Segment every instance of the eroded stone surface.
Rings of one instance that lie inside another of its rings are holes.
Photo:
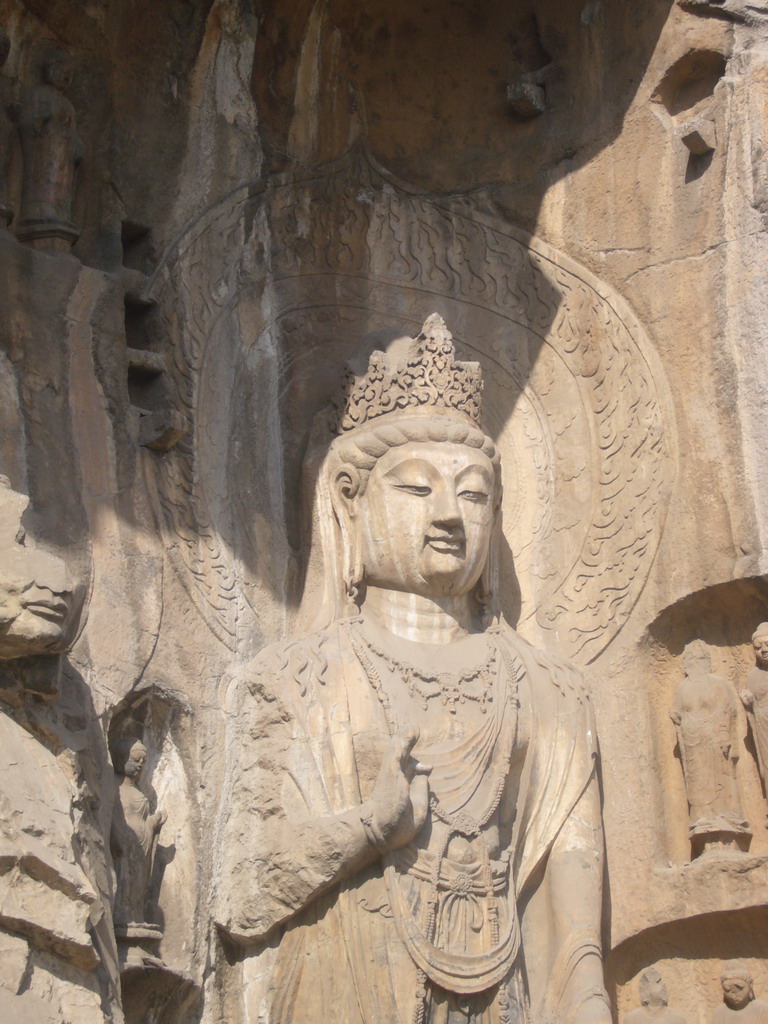
[[[32,145],[56,157],[58,172],[30,176],[81,235],[68,255],[72,237],[52,239],[57,255],[0,231],[0,472],[28,499],[25,555],[15,539],[0,552],[25,557],[44,552],[67,566],[69,621],[62,639],[44,651],[0,661],[3,729],[20,760],[5,769],[12,833],[6,878],[29,935],[0,924],[13,946],[6,984],[30,1020],[263,1021],[262,998],[282,953],[280,929],[244,956],[214,929],[225,765],[251,755],[256,766],[273,736],[265,723],[247,753],[227,746],[248,666],[263,647],[306,633],[326,607],[314,500],[329,422],[315,418],[334,393],[360,338],[403,339],[436,310],[451,324],[462,359],[481,363],[485,384],[485,427],[499,449],[504,476],[499,593],[506,616],[528,642],[582,666],[596,714],[602,759],[603,820],[607,839],[605,973],[615,1019],[638,1007],[637,979],[654,964],[664,974],[670,1007],[690,1021],[709,1020],[723,1001],[721,963],[740,957],[765,993],[768,962],[761,908],[767,883],[755,626],[768,618],[764,577],[766,371],[766,65],[765,4],[727,1],[608,4],[521,0],[513,5],[298,3],[170,0],[137,18],[127,0],[106,4],[0,2],[11,49],[1,72],[0,172],[17,229],[26,177],[14,103],[42,87],[44,56],[55,46],[73,57],[72,89],[47,92],[51,131]],[[693,859],[686,825],[689,803],[669,711],[684,675],[684,647],[700,639],[736,697],[731,767],[743,817],[752,824],[750,853],[717,851]],[[116,864],[108,851],[117,792],[107,745],[127,726],[148,751],[142,784],[151,809],[166,809],[147,904],[161,934],[154,957],[124,969],[122,984],[112,914]],[[478,712],[478,685],[460,665],[437,666],[440,685]],[[57,901],[56,921],[40,919],[40,892]],[[436,683],[425,665],[413,685],[428,692]],[[44,880],[27,874],[35,858],[47,864]]]
[[[71,219],[76,167],[83,157],[82,144],[77,134],[74,107],[65,94],[72,86],[74,64],[66,53],[53,51],[45,56],[42,65],[42,82],[28,91],[21,104],[18,120],[23,160],[23,180],[21,212],[17,230],[18,237],[36,247],[67,251],[77,239],[78,233]]]

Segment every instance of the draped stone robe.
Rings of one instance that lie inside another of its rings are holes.
[[[334,884],[346,830],[356,828],[354,815],[337,818],[370,797],[390,735],[385,715],[350,641],[351,625],[345,620],[325,631],[266,649],[251,666],[233,707],[222,837],[218,922],[231,938],[245,945],[279,937],[279,949],[269,992],[258,1019],[273,1024],[302,1024],[329,1019],[345,1024],[412,1024],[421,1001],[429,1024],[500,1024],[504,1021],[568,1021],[574,1008],[568,982],[582,955],[598,948],[601,901],[599,879],[587,901],[590,916],[573,924],[551,904],[548,864],[561,851],[581,849],[599,863],[603,844],[595,776],[596,746],[591,707],[574,669],[536,651],[503,624],[494,641],[509,655],[501,659],[499,692],[513,693],[508,665],[519,666],[515,707],[495,707],[492,713],[515,728],[515,746],[496,813],[481,836],[490,848],[493,900],[502,904],[496,929],[503,934],[520,927],[521,947],[482,991],[470,993],[462,983],[455,992],[437,969],[421,990],[417,951],[408,930],[419,936],[420,902],[439,826],[433,819],[407,847]],[[494,942],[487,887],[473,883],[483,872],[471,850],[465,863],[443,862],[435,944],[461,965],[463,953],[480,958]],[[443,803],[449,790],[461,794],[461,762],[469,775],[495,760],[480,737],[451,758],[417,744],[413,754],[434,766],[430,784]],[[466,790],[472,798],[465,808],[475,814],[489,799],[490,780]]]
[[[768,671],[758,666],[752,668],[746,679],[746,689],[752,693],[754,700],[751,706],[747,708],[747,715],[752,731],[757,755],[759,772],[768,796]]]

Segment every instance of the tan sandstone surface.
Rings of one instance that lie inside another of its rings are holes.
[[[768,996],[768,849],[761,632],[768,617],[766,488],[768,120],[768,9],[762,0],[548,0],[358,3],[342,0],[174,0],[147,6],[124,0],[0,0],[0,505],[0,1020],[204,1024],[523,1022],[757,1021]],[[367,423],[387,436],[368,452]],[[419,429],[397,426],[418,405]]]

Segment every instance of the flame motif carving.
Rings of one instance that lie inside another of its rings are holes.
[[[383,411],[388,402],[420,402],[433,393],[477,419],[481,396],[472,384],[472,363],[455,362],[453,353],[480,362],[485,380],[483,426],[499,444],[505,473],[504,530],[511,553],[505,571],[516,574],[521,594],[520,630],[541,645],[551,633],[558,648],[580,664],[595,660],[626,623],[648,577],[660,539],[675,473],[674,425],[664,375],[643,329],[617,294],[564,254],[465,201],[432,199],[413,193],[357,154],[309,178],[286,178],[260,190],[246,185],[204,213],[173,243],[156,276],[152,293],[166,314],[179,409],[194,425],[192,436],[156,463],[158,510],[166,533],[169,558],[208,626],[233,650],[279,638],[284,622],[287,586],[296,540],[282,530],[297,506],[294,488],[314,413],[335,395],[348,356],[363,335],[390,327],[414,337],[429,314],[439,310],[454,331],[453,343],[436,337],[428,377],[391,382],[379,358],[370,377],[349,383],[349,404],[333,428],[350,429],[359,422],[356,387],[372,390]],[[260,485],[229,483],[221,467],[234,458],[258,460]],[[231,401],[239,377],[245,379],[254,398],[245,415]],[[314,408],[306,400],[322,391]]]

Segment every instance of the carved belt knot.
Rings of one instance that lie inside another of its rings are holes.
[[[472,879],[465,873],[459,873],[450,881],[450,890],[460,896],[466,896],[472,891],[473,885]]]

